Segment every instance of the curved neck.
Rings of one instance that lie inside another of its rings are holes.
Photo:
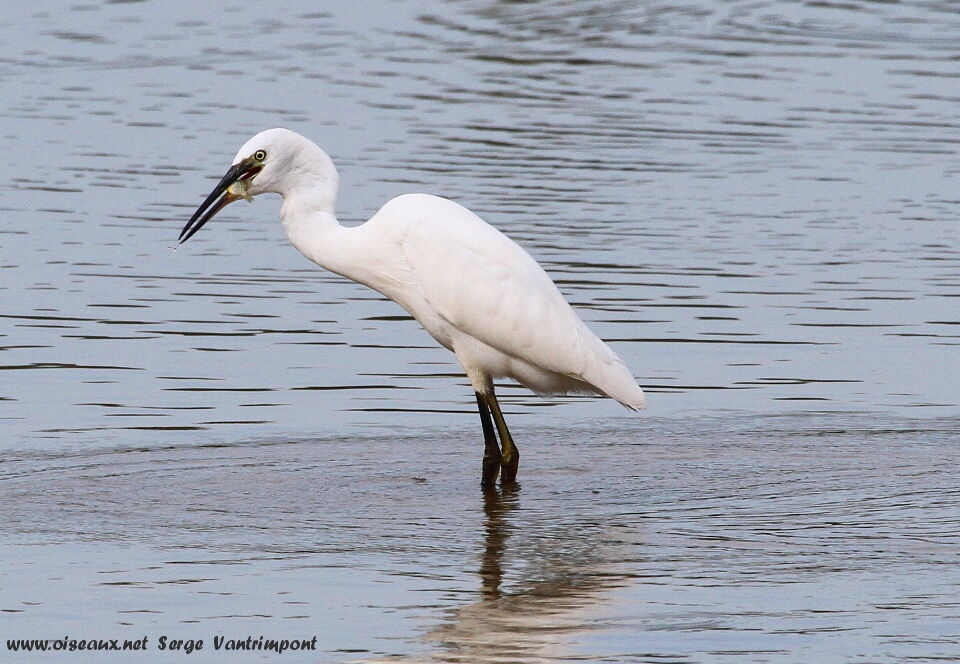
[[[336,189],[315,186],[292,189],[284,194],[280,216],[282,225],[289,240],[303,255],[323,268],[361,283],[369,284],[369,278],[363,266],[362,227],[353,228],[341,226],[334,213]]]

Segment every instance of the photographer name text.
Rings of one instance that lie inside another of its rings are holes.
[[[161,635],[154,644],[148,636],[137,639],[121,639],[73,638],[67,636],[57,639],[6,639],[6,649],[10,652],[67,652],[90,651],[116,651],[131,652],[152,650],[178,652],[188,654],[209,649],[220,651],[264,651],[278,653],[317,650],[317,637],[298,639],[281,639],[269,638],[261,635],[231,638],[223,635],[215,635],[209,643],[203,639],[183,639]]]

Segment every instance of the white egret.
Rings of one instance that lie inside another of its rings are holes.
[[[644,394],[621,359],[583,323],[539,264],[517,244],[463,206],[449,200],[427,194],[406,194],[388,201],[368,222],[356,227],[341,227],[334,214],[339,175],[327,154],[309,140],[289,130],[278,128],[261,132],[242,145],[230,169],[183,228],[179,241],[185,242],[228,203],[266,193],[278,193],[283,200],[279,218],[289,240],[305,256],[319,266],[378,291],[408,311],[437,342],[454,353],[475,391],[485,442],[481,485],[491,488],[500,472],[502,486],[515,485],[519,456],[495,396],[493,379],[509,377],[539,394],[595,393],[608,396],[633,410],[646,407]]]

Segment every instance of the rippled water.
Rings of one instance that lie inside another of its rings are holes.
[[[0,21],[0,111],[8,166],[0,190],[0,495],[11,517],[4,528],[0,638],[82,629],[204,633],[230,628],[319,635],[327,660],[414,658],[448,661],[831,661],[960,658],[951,564],[956,562],[960,257],[958,227],[960,14],[950,2],[554,2],[247,4],[124,2],[8,7]],[[633,417],[607,399],[540,399],[505,385],[501,392],[524,454],[522,493],[486,501],[473,489],[481,455],[473,396],[457,365],[403,311],[370,291],[318,270],[285,243],[274,199],[233,206],[180,250],[172,250],[179,229],[249,135],[277,124],[300,131],[327,149],[341,170],[341,218],[361,222],[394,194],[421,190],[452,197],[476,211],[532,251],[595,330],[618,350],[649,394],[650,415]]]
[[[4,500],[19,507],[7,520],[3,558],[19,564],[2,566],[4,635],[58,638],[61,634],[203,638],[209,643],[215,634],[319,638],[322,661],[594,661],[637,662],[822,661],[889,661],[951,659],[960,656],[956,567],[960,527],[955,420],[876,421],[853,427],[837,416],[787,416],[746,424],[738,419],[652,420],[640,425],[521,429],[529,464],[521,493],[483,498],[471,488],[477,476],[473,436],[435,432],[416,435],[261,440],[254,443],[119,449],[90,453],[16,456],[3,465]],[[225,662],[224,653],[197,653],[190,658]]]

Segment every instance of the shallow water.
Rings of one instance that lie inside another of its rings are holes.
[[[529,463],[520,492],[485,498],[476,490],[475,439],[463,433],[339,438],[272,439],[238,444],[137,448],[13,458],[3,465],[4,501],[20,508],[7,522],[3,559],[19,563],[3,567],[5,632],[22,637],[98,636],[205,638],[208,650],[192,653],[191,660],[223,661],[224,654],[210,651],[213,635],[319,638],[319,661],[615,661],[619,662],[842,661],[870,655],[869,662],[958,657],[956,556],[959,526],[955,420],[875,420],[856,427],[839,416],[784,415],[749,424],[740,419],[653,420],[629,425],[521,429]]]
[[[0,494],[12,517],[3,529],[1,636],[56,637],[65,631],[211,634],[224,629],[318,635],[326,661],[389,658],[465,661],[889,661],[957,656],[955,584],[950,577],[958,515],[955,441],[960,404],[957,110],[960,16],[950,2],[525,2],[338,3],[311,12],[299,4],[89,3],[53,12],[23,4],[0,17],[3,144],[12,155],[0,191]],[[370,291],[318,270],[289,247],[276,220],[277,200],[232,206],[181,249],[171,250],[180,228],[249,135],[276,124],[300,131],[327,149],[341,170],[340,216],[356,224],[396,193],[423,191],[454,197],[512,236],[541,261],[590,325],[622,355],[649,394],[649,416],[632,417],[607,399],[535,397],[505,384],[500,391],[523,452],[523,491],[486,503],[474,489],[480,453],[473,395],[455,362],[398,308]]]

